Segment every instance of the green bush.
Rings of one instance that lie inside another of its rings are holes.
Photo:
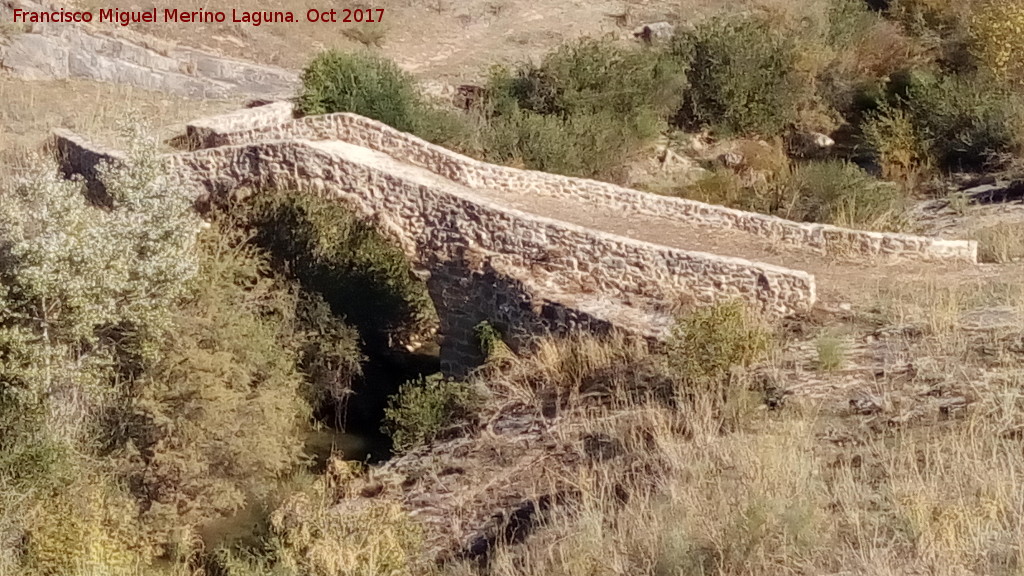
[[[690,412],[690,419],[701,419],[721,429],[736,429],[746,421],[760,398],[751,391],[748,378],[741,377],[737,371],[763,359],[773,346],[773,338],[766,325],[739,301],[730,301],[698,309],[675,325],[666,346],[668,370],[674,374],[679,385],[676,394],[683,410]]]
[[[983,169],[996,155],[1019,153],[1024,146],[1021,130],[1024,125],[1024,99],[1004,86],[956,75],[937,78],[925,76],[910,79],[903,95],[897,94],[892,102],[870,115],[863,129],[867,141],[884,163],[891,162],[894,156],[915,157],[920,149],[927,158],[922,162],[949,171]]]
[[[828,45],[839,48],[850,48],[855,46],[862,37],[868,33],[871,28],[877,24],[879,16],[872,12],[864,0],[831,0],[827,6],[827,13],[828,25],[825,39]]]
[[[688,65],[689,89],[677,119],[682,125],[689,127],[708,127],[726,133],[776,135],[798,121],[800,106],[813,96],[813,85],[800,75],[797,68],[800,54],[793,35],[780,30],[773,19],[759,15],[739,17],[716,17],[702,23],[695,29],[677,36],[671,50],[675,57]]]
[[[656,125],[639,125],[650,118],[624,118],[610,113],[573,115],[568,117],[547,116],[527,111],[517,110],[492,120],[484,140],[486,155],[490,161],[521,166],[527,168],[571,176],[614,180],[621,177],[624,166],[630,158],[635,156],[648,137],[657,133]]]
[[[299,367],[305,376],[308,389],[305,395],[314,406],[321,406],[326,402],[341,403],[351,394],[354,380],[362,374],[362,362],[366,359],[359,347],[359,336],[356,329],[346,323],[332,312],[330,307],[320,294],[299,291],[296,309],[296,330],[301,336]]]
[[[79,185],[58,179],[57,171],[39,161],[37,174],[15,189],[0,191],[0,543],[0,573],[39,575],[139,574],[154,555],[195,554],[197,530],[258,500],[307,460],[303,452],[313,402],[344,395],[362,360],[356,331],[336,318],[319,295],[302,291],[273,273],[269,262],[235,223],[215,212],[213,226],[204,232],[188,198],[165,181],[154,148],[136,138],[126,166],[102,170],[112,207],[90,207]]]
[[[399,130],[411,133],[431,142],[468,152],[477,136],[475,126],[465,117],[432,104],[422,95],[413,77],[403,71],[390,59],[366,53],[347,53],[336,50],[320,53],[305,69],[302,76],[302,87],[297,100],[297,110],[304,115],[351,112],[383,122]]]
[[[779,211],[779,215],[790,219],[878,231],[892,231],[902,229],[905,221],[906,200],[902,192],[893,184],[877,180],[857,166],[846,161],[830,160],[804,164],[796,167],[781,185],[783,191],[780,195],[785,203]]]
[[[815,344],[817,355],[816,369],[825,372],[833,372],[841,369],[845,363],[847,354],[843,340],[833,334],[828,333],[820,335]]]
[[[883,177],[896,180],[910,180],[919,173],[928,171],[931,163],[929,151],[911,115],[904,109],[890,105],[883,100],[875,109],[869,112],[866,120],[861,127],[862,135],[881,167]]]
[[[498,68],[493,70],[487,86],[489,123],[482,138],[485,155],[491,160],[574,176],[615,178],[625,161],[662,130],[668,116],[678,108],[685,82],[685,71],[672,59],[657,51],[623,47],[610,40],[586,38],[564,45],[545,57],[540,65],[524,64],[513,70]]]
[[[770,349],[772,342],[771,334],[763,324],[747,310],[743,302],[731,301],[698,309],[680,321],[674,328],[668,344],[669,362],[689,385],[719,387],[729,376],[732,367],[746,367],[763,358]]]
[[[176,530],[190,528],[242,508],[252,498],[271,491],[279,477],[303,462],[303,435],[312,414],[304,395],[304,380],[297,368],[302,335],[295,330],[296,295],[288,286],[266,276],[266,260],[236,232],[215,227],[201,235],[201,272],[194,297],[175,312],[173,329],[160,344],[159,359],[131,385],[120,422],[127,442],[125,470],[131,470],[138,497],[145,503],[147,522],[165,545],[171,541]]]
[[[298,111],[307,115],[343,112],[350,112],[376,119],[402,131],[415,132],[417,125],[417,117],[422,107],[421,98],[413,79],[390,60],[369,54],[355,53],[346,53],[336,50],[320,53],[305,69],[302,75],[302,87],[298,100]]]
[[[514,73],[500,67],[493,71],[488,87],[488,93],[499,113],[511,102],[521,109],[543,115],[567,116],[606,113],[624,115],[646,114],[658,118],[666,117],[678,108],[686,82],[685,71],[678,62],[658,51],[624,47],[608,39],[583,38],[563,45],[547,55],[539,66],[523,64]]]
[[[438,439],[446,429],[459,422],[472,418],[479,399],[469,384],[445,379],[439,375],[435,375],[408,382],[400,387],[399,393],[392,397],[386,410],[384,431],[391,435],[395,452],[403,452]]]
[[[424,285],[413,276],[403,252],[383,237],[369,224],[357,218],[350,210],[336,202],[301,193],[268,191],[254,196],[245,213],[246,224],[253,230],[253,243],[270,253],[274,267],[299,282],[305,291],[322,296],[333,312],[357,328],[368,345],[376,349],[384,349],[393,338],[402,339],[418,335],[436,323],[436,316]]]
[[[499,362],[515,358],[515,354],[503,339],[500,331],[488,322],[485,321],[478,324],[474,327],[474,333],[476,337],[481,351],[484,355],[487,362]]]

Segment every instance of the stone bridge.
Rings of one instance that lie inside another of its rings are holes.
[[[299,189],[348,203],[400,244],[417,270],[423,272],[441,321],[443,367],[457,375],[481,360],[473,328],[484,319],[502,330],[514,347],[525,345],[534,334],[572,330],[621,330],[657,341],[666,335],[678,309],[740,298],[771,315],[802,314],[821,301],[846,302],[871,275],[886,274],[889,266],[942,268],[969,265],[977,261],[975,242],[876,233],[794,222],[673,197],[658,196],[601,182],[487,164],[434,145],[370,119],[348,113],[293,119],[290,104],[277,103],[191,123],[187,133],[196,150],[166,155],[176,183],[196,196],[226,194],[242,187]],[[94,176],[98,161],[124,157],[63,130],[54,135],[65,172]],[[815,285],[823,278],[830,284],[821,295]]]

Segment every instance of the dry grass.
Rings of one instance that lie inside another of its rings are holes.
[[[962,315],[974,306],[981,304],[978,293],[965,286],[930,277],[925,279],[910,279],[898,280],[879,288],[879,306],[889,325],[898,326],[916,326],[922,329],[926,334],[939,337],[956,335],[960,331]]]
[[[823,433],[842,421],[809,409],[757,417],[753,430],[720,436],[714,428],[686,438],[678,433],[678,413],[653,407],[586,417],[589,432],[609,435],[623,441],[626,452],[636,458],[631,466],[646,471],[622,485],[622,479],[609,473],[612,465],[588,468],[565,480],[580,488],[580,501],[555,513],[544,530],[522,545],[500,550],[487,573],[501,576],[661,574],[753,575],[758,574],[1018,574],[1023,566],[1024,500],[1021,496],[1024,462],[1017,440],[1005,435],[1007,411],[1019,422],[1022,408],[1019,379],[1000,391],[994,391],[964,418],[893,433],[863,433],[858,445],[837,446],[823,439]],[[465,566],[451,570],[452,574],[470,573]]]
[[[557,386],[570,395],[553,431],[560,444],[572,445],[588,437],[611,438],[620,447],[617,455],[570,467],[547,459],[542,467],[517,469],[515,482],[537,478],[525,495],[551,494],[552,485],[570,488],[574,497],[551,512],[525,542],[495,547],[485,568],[467,561],[430,568],[404,560],[415,537],[407,516],[392,504],[393,493],[369,501],[341,492],[343,506],[335,508],[333,497],[320,502],[293,500],[274,514],[275,526],[287,524],[286,537],[297,542],[291,559],[316,574],[368,573],[386,566],[396,574],[446,576],[617,576],[626,574],[739,576],[813,574],[886,576],[928,574],[943,576],[1020,574],[1024,567],[1024,456],[1018,443],[1024,424],[1024,376],[1019,367],[975,381],[968,391],[973,403],[945,416],[935,413],[901,425],[872,426],[872,417],[855,416],[822,403],[796,398],[779,410],[745,411],[746,424],[724,434],[720,421],[703,417],[715,399],[697,397],[691,405],[671,407],[614,393],[644,366],[663,363],[640,343],[618,336],[599,338],[575,335],[538,342],[535,354],[507,359],[481,376],[495,388],[497,401],[540,402],[541,385]],[[1021,294],[967,285],[917,288],[910,284],[890,287],[891,309],[960,336],[962,324],[949,318],[952,312],[995,302],[1009,302]],[[576,393],[597,382],[612,387],[600,402]],[[372,518],[375,528],[365,531],[365,505],[388,512]],[[353,542],[352,558],[344,558],[338,542]],[[881,386],[876,393],[895,395],[893,386]],[[458,474],[442,483],[449,490]],[[473,442],[494,442],[485,435]],[[500,475],[502,486],[513,480]],[[341,534],[328,536],[327,526]]]
[[[916,324],[923,332],[890,343],[917,367],[911,380],[863,381],[863,388],[878,396],[883,418],[856,415],[833,404],[797,397],[779,411],[759,410],[746,412],[747,424],[723,435],[719,422],[694,418],[698,412],[652,404],[606,404],[602,410],[582,409],[563,415],[575,435],[602,435],[622,442],[624,457],[570,472],[563,481],[578,488],[578,500],[552,513],[545,526],[525,543],[499,549],[484,574],[495,576],[686,575],[864,574],[1007,575],[1024,573],[1024,456],[1019,445],[1024,426],[1024,378],[1018,352],[1000,351],[998,360],[979,358],[977,335],[964,319],[974,312],[999,306],[1024,312],[1024,290],[1012,272],[994,279],[951,282],[947,279],[905,279],[881,287],[878,306],[884,326]],[[569,346],[552,341],[543,361],[546,378],[579,381],[561,372],[567,351],[580,355],[571,365],[605,366],[623,360],[610,348],[584,338]],[[845,342],[826,330],[830,344],[809,340],[821,364],[846,364]],[[921,387],[931,382],[942,398],[965,396],[966,407],[943,411],[922,409]],[[444,572],[450,576],[482,574],[468,565],[457,565]],[[916,411],[916,418],[900,418],[897,413]]]
[[[167,138],[175,135],[183,130],[184,123],[207,114],[214,114],[238,108],[239,102],[208,100],[196,101],[131,87],[78,80],[26,81],[0,75],[0,178],[15,172],[24,160],[26,151],[40,148],[53,128],[66,128],[102,143],[116,144],[116,124],[131,110],[135,110],[161,128],[160,137]]]
[[[627,503],[614,496],[617,479],[608,474],[609,467],[587,468],[568,480],[582,492],[579,502],[554,514],[546,528],[524,545],[500,550],[487,573],[500,576],[522,575],[719,574],[728,575],[817,573],[838,574],[1016,574],[1021,569],[1024,502],[1020,495],[1024,458],[1001,422],[980,408],[962,420],[903,432],[868,435],[859,446],[837,447],[821,439],[828,422],[811,410],[757,419],[758,431],[718,435],[713,429],[686,439],[678,434],[677,415],[662,408],[645,408],[618,415],[589,416],[590,432],[618,437],[649,472],[618,488],[630,495]],[[1019,388],[1013,413],[1020,415]],[[469,573],[463,566],[452,574]]]
[[[1016,262],[1024,257],[1024,225],[1019,222],[999,222],[974,231],[972,235],[978,242],[980,261],[1002,264]]]
[[[1024,286],[1019,269],[1009,267],[995,271],[992,275],[958,278],[928,276],[916,278],[910,277],[898,277],[878,286],[875,306],[881,314],[881,318],[887,326],[917,326],[926,335],[950,341],[962,336],[966,326],[965,317],[989,310],[1003,309],[1017,314],[1024,314]]]
[[[499,355],[481,374],[490,388],[503,398],[532,402],[550,393],[560,396],[586,394],[590,385],[599,391],[626,385],[617,369],[635,364],[650,356],[646,345],[643,341],[617,333],[604,338],[597,338],[577,333],[564,338],[541,338],[534,343],[532,355],[520,357],[510,354]]]

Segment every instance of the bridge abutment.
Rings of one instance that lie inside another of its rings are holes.
[[[495,329],[513,352],[525,354],[538,339],[546,335],[565,335],[574,331],[583,331],[595,334],[607,334],[616,328],[609,322],[593,316],[571,305],[541,297],[522,280],[504,272],[489,258],[471,257],[434,263],[427,286],[439,317],[441,342],[441,366],[445,374],[458,378],[463,377],[486,360],[478,332],[480,324],[485,322]]]

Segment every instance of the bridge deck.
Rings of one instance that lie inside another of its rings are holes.
[[[734,229],[713,228],[595,204],[582,197],[577,201],[534,194],[517,194],[510,190],[469,189],[425,168],[407,163],[382,152],[335,140],[309,142],[312,146],[356,161],[373,165],[410,179],[461,191],[466,194],[522,211],[633,239],[681,249],[734,257],[809,272],[817,278],[819,303],[834,304],[841,302],[866,303],[876,296],[879,287],[898,273],[903,278],[917,278],[975,275],[978,267],[969,263],[888,261],[881,259],[866,262],[862,256],[856,260],[823,255],[811,250],[774,242],[766,238]]]

